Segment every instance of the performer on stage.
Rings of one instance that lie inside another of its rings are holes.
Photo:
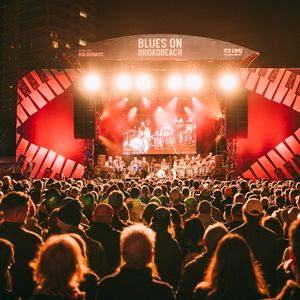
[[[107,174],[107,175],[109,178],[113,178],[115,169],[113,158],[112,156],[109,156],[107,161],[105,163],[105,167]]]
[[[140,161],[136,158],[138,157],[134,157],[134,158],[130,165],[130,171],[134,177],[138,175],[139,175],[141,168]]]
[[[114,161],[115,177],[117,179],[121,179],[123,177],[124,169],[122,158],[121,156],[116,156]]]
[[[161,162],[161,169],[165,171],[167,171],[169,168],[168,163],[167,163],[165,158],[163,158]]]
[[[146,157],[143,157],[141,163],[141,176],[142,178],[146,178],[148,176],[150,168],[150,166],[146,159]]]

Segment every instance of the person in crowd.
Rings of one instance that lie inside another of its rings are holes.
[[[176,289],[179,280],[180,272],[182,264],[182,253],[180,248],[177,242],[171,235],[168,231],[171,225],[170,212],[166,207],[160,207],[155,210],[152,220],[151,228],[156,232],[155,253],[155,262],[158,273],[162,280],[167,282],[171,285]]]
[[[209,225],[211,225],[217,222],[213,219],[212,214],[212,210],[210,202],[206,200],[204,200],[199,203],[198,210],[199,214],[197,216],[200,220],[205,230]]]
[[[288,280],[285,285],[281,291],[277,296],[276,299],[281,300],[293,300],[300,299],[300,219],[294,221],[291,225],[289,229],[290,254],[292,265],[292,269],[295,276],[295,280]]]
[[[181,237],[180,244],[184,259],[183,260],[183,266],[193,259],[199,254],[202,252],[202,240],[204,232],[204,228],[201,222],[198,218],[194,217],[189,219],[184,223],[184,226],[183,231]]]
[[[130,216],[130,220],[135,223],[136,222],[140,222],[141,220],[143,209],[143,204],[139,198],[140,196],[140,189],[137,187],[132,187],[130,191],[130,198],[126,200],[126,203],[129,210]]]
[[[170,207],[169,209],[170,213],[172,226],[174,233],[174,237],[179,244],[180,244],[182,236],[184,226],[183,225],[183,221],[181,216],[179,212],[174,207]]]
[[[252,253],[246,241],[240,236],[236,234],[228,234],[222,238],[218,245],[216,250],[208,267],[204,280],[196,286],[193,296],[193,300],[202,299],[243,300],[248,300],[262,299],[268,297],[268,294],[262,273],[258,265],[255,261]]]
[[[96,294],[97,286],[100,280],[96,273],[94,272],[89,268],[88,268],[84,274],[84,277],[80,284],[79,289],[79,290],[84,292],[85,294],[85,300],[95,300]],[[88,261],[87,254],[86,244],[85,242],[79,235],[74,233],[67,234],[74,239],[78,244],[80,247],[81,253],[86,263]]]
[[[86,244],[87,250],[88,262],[89,266],[97,275],[101,277],[106,275],[110,272],[106,256],[103,247],[100,242],[93,239],[87,235],[80,225],[81,219],[81,212],[73,203],[75,202],[69,202],[60,208],[57,213],[57,224],[62,234],[67,233],[75,233],[82,237]]]
[[[147,185],[143,185],[141,189],[141,194],[140,199],[145,205],[149,203],[151,198],[150,191],[149,187]]]
[[[113,208],[109,204],[103,203],[99,203],[94,210],[92,220],[93,218],[93,223],[90,228],[86,231],[87,235],[96,240],[100,242],[103,247],[112,271],[116,270],[120,263],[120,236],[121,232],[116,230],[111,226],[112,222],[113,214]]]
[[[80,283],[84,280],[84,276],[88,271],[87,261],[83,257],[80,247],[76,241],[70,236],[64,233],[63,235],[51,236],[39,250],[35,259],[30,264],[33,270],[34,278],[36,286],[32,300],[69,300],[73,299],[76,300],[85,299],[84,293],[79,290]]]
[[[114,212],[113,218],[112,221],[112,227],[117,230],[122,231],[126,226],[127,228],[127,224],[121,220],[119,215],[124,205],[124,195],[121,191],[117,190],[118,191],[113,191],[109,193],[108,198],[108,204],[113,208]]]
[[[256,199],[250,199],[243,205],[243,213],[245,221],[242,225],[234,229],[231,233],[239,234],[245,239],[253,253],[256,260],[261,264],[262,270],[265,276],[265,280],[270,287],[269,290],[272,296],[276,291],[276,268],[279,263],[279,253],[278,242],[275,233],[268,229],[260,225],[261,220],[264,214],[262,205],[260,201]]]
[[[3,214],[3,222],[0,226],[0,238],[4,238],[14,245],[15,262],[11,267],[11,272],[13,280],[13,288],[16,296],[26,298],[31,296],[34,286],[31,270],[28,264],[33,259],[36,252],[43,242],[41,237],[37,234],[25,229],[24,225],[28,216],[31,197],[21,192],[13,192],[8,193],[2,198],[0,208]]]
[[[230,220],[231,220],[227,227],[229,231],[230,231],[239,226],[243,224],[244,223],[242,211],[243,204],[238,202],[232,206],[231,207],[231,216]]]
[[[177,290],[176,297],[177,300],[187,300],[192,299],[193,290],[199,282],[203,281],[205,272],[208,266],[212,256],[219,242],[228,232],[226,228],[223,224],[219,223],[214,224],[209,226],[205,231],[202,242],[204,249],[204,251],[200,254],[193,260],[184,266],[183,273]]]
[[[177,188],[173,188],[170,192],[170,200],[172,204],[173,207],[178,210],[178,212],[182,215],[184,214],[186,209],[184,203],[180,202],[182,201],[182,195],[181,191]]]
[[[11,272],[10,271],[11,267],[14,263],[14,249],[12,244],[7,240],[0,238],[0,299],[7,300],[17,300],[17,297],[14,296],[13,291]]]
[[[143,220],[144,225],[149,226],[150,226],[151,221],[154,214],[155,209],[161,206],[156,202],[149,202],[145,207],[143,211],[142,218],[142,222]]]
[[[182,216],[183,221],[185,221],[192,217],[197,215],[198,214],[197,207],[197,202],[195,198],[193,197],[188,197],[184,199],[184,203],[186,207],[186,211]]]
[[[137,224],[125,228],[121,234],[121,252],[122,262],[121,267],[115,274],[105,277],[99,284],[97,294],[97,300],[114,300],[125,299],[138,300],[142,299],[147,300],[170,300],[174,299],[172,289],[172,287],[166,283],[159,280],[151,268],[151,264],[154,256],[155,234],[152,230],[141,224]]]

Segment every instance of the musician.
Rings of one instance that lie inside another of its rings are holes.
[[[131,172],[133,176],[135,176],[139,175],[139,173],[141,169],[140,161],[136,158],[138,157],[134,157],[134,158],[130,165]]]
[[[143,157],[140,166],[141,164],[141,178],[146,178],[148,175],[150,170],[150,166],[146,159],[146,157]]]
[[[188,154],[186,154],[185,159],[186,166],[189,166],[190,164],[190,159]]]
[[[115,178],[117,179],[121,179],[124,172],[124,163],[123,165],[122,157],[120,156],[116,156],[114,162]]]
[[[173,156],[172,161],[172,166],[171,173],[173,177],[173,180],[177,178],[177,170],[178,166],[177,157],[175,156]]]
[[[162,170],[166,171],[169,167],[168,168],[168,163],[167,163],[165,158],[163,158],[161,162],[161,170]]]
[[[105,168],[107,172],[108,177],[111,178],[113,177],[114,171],[114,164],[113,157],[111,156],[109,156],[107,161],[105,163]]]

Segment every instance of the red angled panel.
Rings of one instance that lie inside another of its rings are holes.
[[[264,168],[272,178],[273,179],[278,179],[275,173],[274,174],[274,169],[275,169],[271,162],[269,161],[267,157],[264,156],[260,158],[259,157],[259,161]]]
[[[72,160],[68,159],[62,171],[62,174],[66,177],[70,177],[72,174],[73,169],[75,165],[75,162]]]
[[[49,71],[50,70],[45,69],[43,70],[49,79],[48,83],[50,86],[58,96],[59,95],[64,91],[61,86],[60,86],[56,80]]]
[[[43,176],[44,172],[47,167],[51,167],[52,164],[56,156],[56,153],[54,151],[50,150],[48,153],[48,154],[41,168],[38,173],[37,178],[41,178]]]
[[[63,71],[59,71],[56,69],[51,69],[52,74],[54,75],[57,80],[64,88],[65,89],[67,89],[71,84],[70,80],[68,78]]]
[[[269,179],[268,173],[267,175],[266,173],[256,161],[251,167],[251,168],[253,172],[256,176],[258,178],[264,178]]]
[[[31,175],[34,179],[36,176],[38,171],[42,165],[43,161],[44,160],[48,150],[42,147],[38,150],[38,151],[35,157],[34,158],[35,165],[32,171]]]
[[[58,155],[51,169],[53,170],[53,172],[51,176],[52,177],[54,177],[55,173],[61,173],[61,171],[63,166],[64,160],[65,162],[65,157],[64,157],[60,155]]]
[[[292,105],[296,97],[296,90],[298,85],[300,81],[300,76],[298,75],[296,79],[292,89],[289,90],[283,102],[285,105],[290,106]]]
[[[283,76],[285,72],[285,69],[280,69],[278,73],[274,82],[270,82],[270,83],[265,93],[265,97],[270,100],[271,100],[278,87]]]
[[[24,99],[21,103],[24,108],[29,115],[30,115],[34,114],[37,110],[36,108],[30,99],[30,97],[29,99],[28,97]]]
[[[251,72],[249,77],[245,86],[245,88],[253,91],[256,85],[258,80],[259,80],[259,74],[258,76],[259,69],[257,69],[255,73],[253,73]]]
[[[264,93],[269,83],[269,79],[268,78],[271,73],[273,69],[267,69],[266,75],[264,77],[260,77],[257,85],[256,92],[257,93],[261,95]]]
[[[33,144],[30,144],[29,148],[28,149],[25,154],[28,161],[32,161],[37,151],[38,148],[39,147]]]
[[[290,147],[294,154],[299,154],[300,152],[300,145],[296,138],[293,136],[289,136],[291,137],[286,138],[286,140],[285,140],[289,147]]]
[[[288,90],[288,88],[286,86],[287,81],[288,81],[291,74],[291,72],[290,71],[286,71],[285,75],[284,75],[279,87],[273,99],[276,102],[281,103]]]
[[[80,75],[76,70],[72,69],[65,69],[65,71],[68,76],[71,80],[72,82],[76,80]]]
[[[17,115],[21,122],[24,123],[27,119],[28,118],[27,115],[21,105],[18,105],[17,108]]]
[[[46,105],[47,103],[44,98],[43,98],[39,92],[39,91],[36,90],[30,94],[31,98],[40,109]],[[38,90],[40,88],[39,86]]]
[[[252,172],[249,170],[247,171],[242,174],[244,178],[248,179],[248,178],[252,180],[255,180],[256,179]]]
[[[84,166],[80,164],[79,163],[76,167],[76,168],[73,174],[72,175],[73,178],[82,178],[82,177],[84,173]]]
[[[282,168],[283,173],[284,173],[287,178],[291,178],[291,176],[283,167],[284,163],[285,163],[283,159],[273,150],[269,151],[267,155],[268,155],[268,156],[276,167],[277,168]]]

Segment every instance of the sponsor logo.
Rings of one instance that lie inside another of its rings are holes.
[[[223,51],[224,56],[235,56],[233,57],[242,56],[243,54],[243,48],[224,48]]]
[[[94,51],[87,49],[82,49],[78,51],[78,56],[81,57],[104,57],[104,52],[100,51]]]

